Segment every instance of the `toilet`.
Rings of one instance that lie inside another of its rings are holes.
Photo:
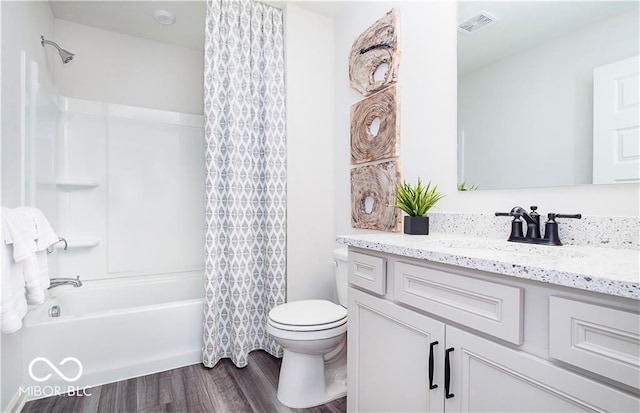
[[[347,249],[334,249],[336,284],[339,304],[324,300],[305,300],[289,302],[275,307],[269,312],[267,331],[270,335],[284,350],[278,385],[277,397],[280,402],[291,408],[305,408],[319,405],[345,396],[347,384],[347,354],[346,350],[347,314],[346,304],[347,286]]]

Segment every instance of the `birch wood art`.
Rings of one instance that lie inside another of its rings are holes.
[[[397,76],[400,54],[398,35],[398,14],[396,9],[392,9],[361,34],[352,45],[349,58],[349,75],[351,87],[364,96],[368,96],[377,91],[397,82]],[[378,80],[374,79],[374,74],[379,66],[384,67],[383,65],[388,65],[387,71]]]
[[[398,161],[392,161],[379,164],[359,167],[351,169],[351,215],[352,227],[356,228],[371,229],[396,232],[400,230],[401,217],[398,209],[388,206],[394,204],[394,188],[400,177]]]
[[[399,156],[399,146],[397,106],[397,88],[393,85],[351,106],[351,163],[355,164],[391,158]],[[377,119],[377,125],[373,126]]]

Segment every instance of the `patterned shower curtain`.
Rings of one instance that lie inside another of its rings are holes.
[[[250,0],[207,0],[204,100],[206,153],[206,206],[205,297],[202,359],[205,366],[212,367],[222,358],[230,358],[237,367],[246,367],[249,351],[261,349],[280,357],[282,349],[267,335],[266,324],[269,310],[285,301],[286,285],[286,157],[283,17],[281,10]]]

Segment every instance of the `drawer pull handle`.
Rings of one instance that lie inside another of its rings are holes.
[[[453,398],[454,394],[450,392],[450,358],[449,353],[455,350],[453,349],[455,348],[450,348],[445,350],[445,369],[444,373],[445,377],[445,397],[446,399]]]
[[[438,344],[438,341],[434,341],[430,343],[429,358],[429,389],[434,389],[438,387],[438,385],[437,384],[433,384],[434,366],[434,346]]]

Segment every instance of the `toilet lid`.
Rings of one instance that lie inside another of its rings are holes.
[[[326,300],[305,300],[286,303],[275,307],[269,313],[269,319],[279,325],[297,327],[315,327],[318,329],[331,328],[330,324],[343,324],[338,322],[342,321],[346,322],[347,314],[347,309],[341,306]]]

